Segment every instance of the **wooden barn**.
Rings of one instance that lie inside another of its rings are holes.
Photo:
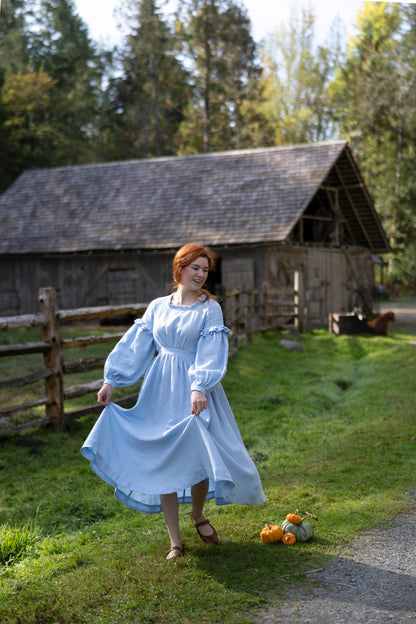
[[[389,250],[388,242],[370,196],[348,144],[344,141],[116,162],[35,170],[24,172],[0,198],[0,316],[36,312],[38,288],[52,285],[57,291],[59,308],[68,308],[147,301],[168,291],[171,284],[171,260],[174,251],[187,241],[209,244],[218,254],[218,268],[212,282],[229,291],[239,288],[285,287],[293,284],[295,270],[301,274],[310,323],[326,325],[329,312],[350,312],[355,306],[371,308],[374,280],[373,257]]]

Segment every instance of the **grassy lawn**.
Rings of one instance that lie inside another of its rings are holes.
[[[279,334],[260,335],[231,359],[224,385],[247,447],[258,465],[268,502],[258,508],[206,505],[206,514],[219,532],[221,543],[216,547],[203,545],[189,521],[189,507],[181,507],[180,516],[187,557],[168,562],[164,559],[168,543],[163,517],[139,514],[116,502],[111,489],[94,475],[78,450],[95,420],[93,416],[74,424],[65,435],[42,430],[26,433],[44,444],[40,446],[20,446],[23,436],[0,440],[0,621],[4,624],[49,624],[223,623],[235,624],[251,621],[259,608],[284,595],[286,584],[303,579],[308,571],[322,566],[361,530],[388,522],[393,516],[415,508],[410,492],[415,486],[416,403],[415,382],[416,347],[408,344],[410,335],[397,331],[385,338],[366,336],[334,336],[321,329],[302,334],[303,353],[293,352],[278,347]],[[288,512],[312,510],[318,517],[313,541],[292,546],[262,544],[258,535],[266,522],[280,523]]]

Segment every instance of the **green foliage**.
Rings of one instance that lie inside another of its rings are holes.
[[[101,132],[101,148],[100,157],[111,158],[145,157],[172,154],[176,151],[176,136],[191,92],[188,75],[178,57],[178,44],[176,36],[167,21],[162,18],[159,8],[154,0],[139,0],[130,3],[129,23],[131,31],[121,52],[119,62],[122,70],[119,76],[111,79],[105,95],[104,105],[100,122]]]
[[[76,13],[73,0],[38,0],[38,5],[29,39],[31,63],[35,71],[43,68],[55,82],[55,88],[53,92],[53,100],[55,113],[51,118],[51,125],[55,132],[55,140],[52,147],[50,164],[71,164],[75,162],[84,162],[92,157],[91,145],[93,124],[97,113],[102,71],[100,59],[93,43],[89,37],[87,27]]]
[[[2,90],[4,83],[10,79],[14,74],[25,71],[28,63],[27,40],[24,24],[24,0],[11,0],[2,4],[0,18],[0,193],[15,179],[19,169],[15,168],[15,155],[9,143],[11,136],[11,129],[4,124],[8,122],[8,113],[7,108],[2,101]]]
[[[337,76],[330,88],[336,122],[339,127],[339,133],[349,138],[355,153],[358,157],[364,176],[372,192],[395,255],[389,261],[390,279],[407,282],[415,282],[411,266],[406,267],[408,256],[406,250],[414,239],[415,229],[415,187],[413,169],[416,125],[415,120],[415,86],[414,75],[416,64],[415,30],[416,18],[414,7],[408,10],[397,3],[367,3],[358,16],[357,25],[358,33],[350,42],[345,63],[339,68]]]
[[[54,108],[53,97],[54,81],[42,68],[37,72],[18,73],[11,76],[5,81],[0,96],[0,105],[3,105],[6,115],[4,127],[8,134],[7,142],[9,151],[9,155],[15,175],[23,169],[31,167],[34,161],[39,166],[50,164],[50,157],[49,150],[56,137],[56,132],[50,123]]]
[[[267,604],[268,598],[283,599],[287,583],[302,579],[307,571],[323,565],[360,531],[389,521],[396,514],[415,508],[408,493],[414,487],[415,391],[412,375],[404,375],[403,370],[415,370],[416,349],[408,343],[409,335],[391,330],[389,337],[355,336],[334,336],[322,330],[302,334],[303,353],[288,351],[278,346],[279,334],[258,335],[231,360],[224,384],[244,440],[259,469],[267,498],[265,505],[251,507],[206,505],[206,514],[219,532],[221,543],[215,548],[203,545],[189,521],[189,507],[180,507],[181,532],[188,550],[185,557],[171,562],[164,560],[168,542],[163,516],[138,514],[115,501],[111,489],[93,474],[78,451],[93,423],[92,417],[72,426],[71,431],[63,435],[40,430],[32,434],[47,444],[35,449],[16,445],[20,437],[0,441],[0,519],[4,526],[24,532],[26,526],[35,526],[34,539],[21,553],[20,558],[0,567],[0,620],[6,624],[31,624],[35,622],[134,624],[141,622],[177,623],[218,622],[232,624],[250,620],[256,609]],[[282,544],[263,545],[258,535],[266,522],[278,523],[297,507],[302,513],[309,508],[319,517],[313,540],[286,549]]]
[[[20,173],[27,168],[84,162],[93,159],[94,123],[97,114],[102,72],[101,61],[82,21],[76,14],[72,0],[39,0],[35,3],[8,1],[2,11],[0,35],[5,28],[5,35],[0,40],[0,152],[7,162],[7,170],[0,169],[0,189],[4,188]]]
[[[248,103],[258,98],[260,69],[257,62],[256,45],[250,33],[250,21],[244,8],[232,0],[182,0],[179,5],[177,29],[185,45],[185,52],[190,63],[194,88],[194,99],[181,126],[181,143],[179,147],[180,153],[204,151],[239,148],[250,142],[250,127],[257,122],[248,114]]]
[[[259,106],[274,129],[275,144],[306,143],[330,138],[333,131],[328,92],[328,84],[341,57],[338,31],[334,28],[328,45],[315,46],[315,15],[312,8],[292,9],[288,24],[282,23],[276,32],[268,37],[263,46],[264,64],[265,68],[263,80],[264,90],[264,102]]]
[[[27,35],[25,31],[25,24],[24,15],[26,2],[23,0],[7,0],[7,2],[3,2],[1,6],[0,21],[0,85],[12,75],[25,69],[29,60],[27,49]]]

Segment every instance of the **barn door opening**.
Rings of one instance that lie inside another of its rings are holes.
[[[225,287],[222,283],[222,259],[217,256],[216,266],[214,271],[210,271],[206,284],[208,290],[213,294],[218,297],[220,302],[224,299],[225,295]]]

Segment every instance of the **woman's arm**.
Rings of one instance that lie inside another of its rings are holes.
[[[223,324],[222,312],[218,303],[213,301],[210,305],[206,320],[203,328],[200,333],[195,359],[189,370],[192,392],[196,391],[204,396],[206,392],[212,389],[216,384],[220,382],[226,371],[228,358],[228,337],[229,331]],[[199,401],[195,397],[194,401]]]

